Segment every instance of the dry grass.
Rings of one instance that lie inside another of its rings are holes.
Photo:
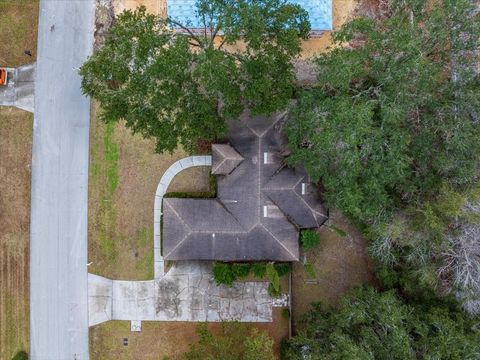
[[[129,131],[120,125],[115,128],[108,142],[116,144],[117,157],[107,153],[105,143],[106,126],[96,120],[94,108],[92,119],[90,181],[89,258],[93,263],[89,271],[112,278],[133,279],[147,279],[152,277],[151,251],[153,196],[159,179],[167,167],[177,159],[185,155],[181,150],[172,155],[155,155],[153,142],[144,140],[139,136],[132,137]],[[304,284],[306,276],[302,264],[294,265],[293,288],[293,319],[307,311],[311,302],[320,300],[335,304],[339,297],[350,287],[372,280],[363,240],[342,217],[333,220],[339,228],[348,230],[349,236],[344,238],[326,228],[320,230],[323,240],[321,247],[310,256],[320,282],[315,285]],[[188,349],[189,344],[198,340],[195,323],[171,322],[142,322],[142,333],[130,333],[130,322],[115,321],[98,325],[90,329],[90,345],[91,357],[97,359],[160,359],[164,358],[177,359]],[[208,179],[208,170],[193,169],[183,172],[173,183],[169,191],[203,191],[207,189]],[[275,349],[278,356],[281,339],[288,337],[288,321],[281,316],[281,309],[275,309],[273,323],[249,325],[269,332],[275,341]],[[113,0],[116,15],[124,9],[131,9],[143,4],[151,13],[164,14],[166,4],[161,0]],[[354,14],[356,0],[334,0],[334,25],[336,29]],[[327,32],[322,36],[303,43],[302,59],[310,58],[319,52],[326,50],[331,43],[331,33]],[[129,338],[129,346],[123,346],[123,338]],[[210,328],[217,328],[219,324],[209,324]]]
[[[16,67],[20,65],[35,61],[37,42],[38,4],[38,0],[0,0],[0,66]],[[30,50],[34,56],[30,57],[24,54],[24,50]]]
[[[0,108],[0,254],[0,359],[11,359],[15,353],[21,350],[28,351],[29,337],[29,307],[28,303],[29,281],[28,275],[30,200],[32,115],[26,112],[12,108]]]
[[[178,151],[171,155],[167,154],[160,155],[154,153],[154,142],[137,135],[133,136],[123,125],[109,127],[99,121],[96,115],[98,110],[95,105],[92,110],[90,154],[89,203],[89,261],[93,262],[88,271],[111,278],[139,280],[153,278],[153,199],[158,182],[165,170],[176,160],[186,155],[183,151]],[[188,349],[188,345],[197,340],[196,323],[172,322],[144,322],[142,333],[130,333],[130,322],[113,321],[90,328],[90,345],[91,357],[95,359],[160,359],[164,356],[175,359]],[[169,191],[189,192],[194,191],[207,191],[209,186],[209,168],[193,168],[180,173],[171,184]],[[288,336],[288,321],[281,316],[280,309],[275,309],[273,323],[248,325],[267,331],[275,340],[275,347],[278,354],[281,340]],[[129,338],[129,347],[124,347],[122,343],[124,337]],[[219,324],[210,324],[214,328]]]
[[[130,333],[130,322],[122,321],[111,321],[90,328],[90,354],[92,359],[113,360],[135,360],[164,359],[175,360],[180,359],[182,354],[189,349],[189,345],[198,341],[198,337],[196,332],[197,324],[190,322],[142,322],[142,333]],[[246,326],[265,331],[274,339],[274,349],[278,357],[281,340],[288,335],[288,322],[281,316],[279,308],[274,310],[274,322],[263,324],[246,324]],[[209,323],[208,328],[214,331],[220,327],[220,323]],[[128,338],[128,346],[123,345],[123,338]]]
[[[116,279],[142,280],[153,278],[153,206],[155,193],[159,180],[167,168],[175,161],[187,155],[185,152],[179,150],[172,154],[155,154],[154,149],[154,141],[144,139],[139,135],[132,136],[131,132],[122,125],[107,126],[96,118],[97,108],[95,105],[92,110],[90,150],[89,207],[89,261],[93,262],[89,270],[90,272]],[[180,173],[169,187],[169,191],[207,191],[209,185],[208,168],[193,168]]]
[[[319,246],[305,255],[308,262],[313,266],[314,274],[308,274],[301,262],[295,263],[293,267],[292,286],[293,323],[297,322],[301,315],[308,311],[312,302],[323,302],[330,305],[335,306],[343,294],[351,288],[366,283],[374,283],[373,267],[366,252],[367,242],[342,214],[332,214],[327,226],[322,226],[319,231],[321,241]]]
[[[29,351],[29,245],[30,193],[31,171],[32,115],[23,111],[12,108],[0,108],[0,275],[0,359],[11,359],[18,351]],[[0,66],[14,67],[34,61],[36,50],[38,11],[38,0],[0,0]],[[24,54],[24,50],[31,50],[33,58]]]

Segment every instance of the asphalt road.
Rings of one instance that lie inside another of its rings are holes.
[[[35,83],[35,105],[33,139],[31,220],[30,259],[30,359],[39,360],[88,359],[87,246],[87,198],[90,101],[81,94],[78,68],[91,53],[94,27],[94,0],[40,0],[40,9],[37,64]]]

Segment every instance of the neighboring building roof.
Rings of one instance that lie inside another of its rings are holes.
[[[219,175],[227,175],[233,171],[244,159],[243,157],[228,144],[212,144],[212,174]]]
[[[312,31],[333,30],[332,19],[332,0],[289,0],[289,2],[302,6],[308,13]],[[196,17],[196,0],[167,0],[167,15],[179,22],[193,29],[203,28],[203,24],[201,20]]]
[[[308,228],[320,226],[326,219],[325,211],[306,174],[302,169],[294,169],[285,167],[282,155],[283,147],[283,138],[281,132],[282,116],[252,118],[246,113],[238,120],[229,122],[229,145],[213,145],[212,170],[222,168],[225,159],[234,163],[221,171],[229,175],[217,176],[217,199],[188,199],[166,198],[163,202],[163,255],[166,260],[278,261],[297,261],[299,256],[298,234],[299,228]]]

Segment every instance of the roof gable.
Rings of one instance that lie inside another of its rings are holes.
[[[212,172],[224,175],[217,177],[217,199],[165,199],[163,219],[163,254],[166,260],[211,260],[234,261],[298,261],[299,251],[298,235],[299,228],[307,228],[319,226],[326,220],[322,206],[318,198],[307,185],[308,178],[302,169],[296,170],[284,167],[284,159],[281,155],[283,146],[281,132],[284,115],[280,114],[269,117],[251,117],[247,111],[240,118],[229,122],[229,141],[231,145],[219,144],[212,145]]]
[[[229,145],[225,144],[212,144],[212,174],[219,175],[227,175],[231,173],[244,159],[234,148]]]

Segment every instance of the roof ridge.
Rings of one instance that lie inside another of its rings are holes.
[[[237,149],[229,143],[227,144],[212,144],[212,146],[215,146],[216,150],[221,153],[224,157],[228,157],[228,155],[224,153],[221,149],[223,148],[219,147],[219,145],[222,145],[227,146],[231,148],[235,151],[242,160],[244,160],[244,157],[239,153]],[[239,160],[241,160],[238,158],[234,158]]]
[[[231,216],[239,226],[241,228],[244,230],[245,230],[244,226],[240,223],[236,216],[228,209],[220,198],[217,197],[213,199],[215,201]],[[249,231],[244,231],[247,232]]]
[[[293,190],[293,192],[307,207],[312,213],[315,213],[320,215],[328,219],[328,217],[323,214],[322,214],[318,212],[309,205],[297,192]],[[321,224],[319,224],[316,217],[314,217],[315,219],[316,224],[317,222],[317,227],[321,226]]]
[[[281,247],[285,249],[294,259],[298,260],[298,257],[293,254],[277,237],[268,229],[262,224],[264,223],[259,223],[261,227],[271,235]]]
[[[181,241],[179,241],[177,245],[170,251],[166,254],[163,254],[164,257],[168,257],[174,251],[187,239],[190,234],[191,234],[192,230],[188,225],[178,213],[171,204],[170,205],[167,197],[167,204],[165,205],[169,206],[182,223],[189,231],[186,232],[186,234]],[[162,232],[162,238],[163,236],[163,230]]]
[[[292,187],[276,187],[278,188],[268,186],[273,179],[278,175],[279,175],[284,168],[282,168],[282,169],[277,172],[276,172],[270,177],[268,181],[263,188],[263,190],[277,191],[278,190],[290,190],[294,191],[295,187],[305,178],[305,175],[299,177],[299,178]]]
[[[264,131],[260,133],[253,129],[247,124],[249,123],[245,121],[240,118],[240,121],[254,134],[259,138],[262,139],[267,132],[280,121],[284,119],[287,113],[286,111],[281,112],[283,113],[278,114],[278,118],[275,119]]]
[[[212,167],[212,171],[211,169],[212,174],[214,174],[226,160],[225,157],[220,163],[219,162],[215,168]]]

